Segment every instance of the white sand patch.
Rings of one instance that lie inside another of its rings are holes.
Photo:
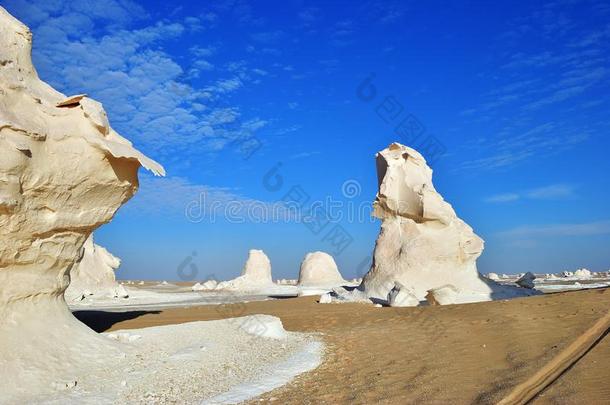
[[[239,385],[233,388],[229,391],[202,402],[202,405],[213,404],[233,404],[242,402],[255,397],[284,385],[291,381],[295,376],[314,369],[321,363],[323,347],[320,342],[310,342],[301,350],[290,357],[286,360],[264,370],[259,379],[256,381]]]
[[[317,367],[321,360],[322,344],[305,334],[285,332],[279,319],[268,315],[256,315],[216,321],[197,322],[101,334],[123,351],[121,355],[99,359],[96,364],[65,364],[73,377],[59,381],[46,387],[39,387],[29,396],[20,397],[19,401],[27,402],[96,404],[103,403],[179,403],[183,404],[208,403],[232,403],[234,398],[242,401],[283,385],[299,374]]]

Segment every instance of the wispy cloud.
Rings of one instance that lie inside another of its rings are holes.
[[[294,220],[294,209],[291,213],[283,203],[264,201],[247,197],[235,189],[199,184],[182,177],[175,176],[162,178],[145,175],[141,177],[141,187],[139,191],[124,209],[128,215],[149,217],[160,216],[167,218],[177,218],[182,217],[186,220],[198,222],[208,220],[226,219],[238,222],[253,222],[273,219],[287,221]]]
[[[505,193],[503,194],[499,194],[492,196],[489,197],[485,199],[486,202],[495,203],[502,203],[515,201],[520,199],[521,198],[519,194],[513,193]]]
[[[574,196],[574,187],[570,185],[564,184],[556,184],[530,190],[525,193],[525,197],[532,199],[557,199],[570,197]]]
[[[257,117],[245,117],[239,106],[226,96],[254,83],[253,76],[262,77],[243,64],[226,65],[218,73],[225,76],[205,83],[199,72],[218,68],[209,60],[217,54],[217,47],[193,47],[189,50],[193,58],[192,64],[175,58],[171,52],[172,46],[190,30],[211,26],[218,16],[213,13],[205,13],[195,17],[153,22],[140,6],[127,0],[97,2],[93,3],[80,0],[54,2],[10,0],[7,5],[11,11],[23,14],[34,33],[34,60],[41,76],[59,90],[67,94],[86,93],[102,102],[115,129],[132,140],[145,151],[152,151],[163,161],[163,156],[183,151],[213,153],[239,139],[247,139],[270,121]]]
[[[542,237],[563,237],[582,236],[605,235],[610,234],[610,219],[601,221],[584,223],[560,224],[534,225],[523,226],[500,232],[496,235],[503,237],[531,238]]]
[[[575,188],[571,185],[565,184],[556,184],[547,186],[518,192],[503,193],[491,196],[485,199],[486,202],[495,203],[503,203],[512,202],[523,199],[534,200],[555,200],[573,197]]]
[[[396,1],[383,1],[376,0],[363,3],[362,7],[367,16],[384,24],[394,23],[400,21],[406,13],[407,9],[404,2]]]
[[[587,129],[578,129],[563,123],[555,122],[547,122],[526,130],[520,130],[517,124],[511,124],[503,128],[496,137],[488,138],[484,137],[464,146],[485,156],[464,161],[460,164],[459,169],[472,170],[484,170],[505,168],[534,157],[539,159],[545,157],[552,156],[570,149],[576,145],[587,141],[591,136]]]
[[[507,31],[498,37],[493,46],[501,51],[489,62],[494,65],[493,73],[486,76],[496,88],[482,95],[480,103],[462,111],[460,115],[474,124],[484,123],[493,133],[480,136],[485,142],[478,142],[476,151],[468,154],[473,157],[462,163],[462,169],[472,170],[504,168],[514,166],[531,159],[545,157],[568,150],[596,135],[602,136],[600,132],[578,122],[578,116],[602,114],[600,107],[594,112],[590,100],[610,91],[608,78],[610,74],[607,57],[607,44],[610,37],[610,27],[605,23],[602,27],[574,18],[575,11],[596,14],[594,3],[547,2],[529,4],[530,11],[527,15],[507,22]],[[497,65],[502,70],[502,74],[497,74]]]
[[[295,154],[291,156],[290,155],[290,159],[301,159],[310,157],[318,155],[322,152],[318,151],[310,151],[308,152],[303,152]]]

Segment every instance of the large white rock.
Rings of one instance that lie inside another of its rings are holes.
[[[449,285],[456,291],[450,301],[457,303],[482,301],[507,298],[533,294],[530,290],[500,285],[479,275],[476,266],[476,260],[483,251],[483,240],[474,233],[471,227],[459,218],[451,207],[435,189],[432,180],[432,171],[427,165],[423,156],[413,149],[394,142],[389,147],[377,154],[377,165],[379,189],[374,205],[374,215],[382,220],[381,230],[376,243],[372,267],[363,280],[360,290],[366,297],[386,300],[389,292],[398,282],[413,292],[417,301],[423,301],[429,291]]]
[[[124,287],[117,282],[115,276],[115,270],[119,267],[121,262],[119,258],[115,257],[104,248],[94,243],[93,233],[86,241],[83,247],[83,256],[70,272],[70,284],[65,292],[65,297],[67,301],[81,300],[88,295],[92,295],[104,298],[127,298],[128,294]]]
[[[593,276],[592,275],[591,271],[585,268],[581,268],[583,269],[579,269],[574,272],[574,277],[575,277],[579,279],[589,279]]]
[[[95,364],[103,356],[120,356],[120,350],[106,338],[100,337],[73,317],[64,300],[64,293],[70,280],[69,272],[81,256],[83,245],[94,229],[111,220],[117,210],[136,192],[138,185],[137,173],[141,164],[159,174],[163,173],[163,168],[140,153],[110,127],[101,103],[85,97],[66,103],[67,97],[40,80],[31,62],[32,33],[0,6],[0,290],[0,380],[2,384],[2,399],[8,402],[22,402],[20,395],[70,379],[70,368],[75,364]]]
[[[500,280],[499,274],[491,272],[487,274],[487,278],[491,280],[496,281]]]
[[[301,264],[300,269],[298,283],[299,286],[314,287],[326,287],[330,288],[343,285],[347,282],[342,277],[332,256],[324,252],[316,251],[306,255]]]
[[[218,283],[216,289],[241,290],[258,290],[263,288],[274,287],[275,285],[273,282],[271,272],[271,264],[269,259],[263,251],[253,249],[249,251],[248,258],[243,268],[241,276],[231,280]]]
[[[264,252],[261,250],[251,249],[249,253],[247,260],[242,271],[242,276],[248,278],[252,283],[271,284],[273,283],[271,271],[271,262]]]

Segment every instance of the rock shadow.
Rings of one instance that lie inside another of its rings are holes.
[[[99,333],[107,331],[115,324],[124,321],[134,319],[147,314],[160,314],[162,311],[137,311],[117,312],[113,312],[93,310],[81,310],[73,312],[73,315],[80,321],[96,332]]]

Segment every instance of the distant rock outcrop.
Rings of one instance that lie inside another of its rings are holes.
[[[102,352],[106,356],[118,356],[120,351],[105,338],[100,337],[73,317],[64,300],[64,293],[70,281],[69,272],[81,256],[83,245],[96,228],[110,221],[121,205],[128,201],[138,188],[138,168],[142,165],[159,174],[163,173],[163,168],[143,155],[111,128],[101,104],[87,97],[68,98],[40,80],[31,61],[32,33],[0,6],[0,224],[0,348],[2,392],[3,401],[19,403],[21,394],[28,390],[50,388],[54,382],[69,379],[72,364],[93,364]]]
[[[335,262],[332,256],[324,252],[317,251],[306,255],[301,264],[300,269],[298,283],[299,286],[315,287],[327,287],[331,288],[345,284],[346,282],[341,275]]]
[[[218,286],[218,282],[215,280],[208,280],[202,283],[196,283],[191,287],[192,291],[198,291],[213,290]]]
[[[83,300],[88,296],[97,296],[107,298],[128,298],[128,293],[125,288],[116,281],[115,271],[120,265],[121,261],[110,253],[104,248],[94,243],[93,233],[86,241],[83,247],[83,256],[70,272],[70,284],[65,293],[66,301]]]
[[[581,268],[583,269],[579,269],[574,272],[574,277],[581,279],[589,279],[593,276],[592,275],[591,271],[585,268]]]
[[[263,251],[253,249],[249,251],[248,258],[242,271],[242,275],[232,280],[222,282],[218,283],[216,289],[245,290],[255,290],[267,287],[271,287],[275,286],[272,279],[271,268],[271,263],[269,259]]]
[[[529,272],[528,272],[524,274],[516,281],[517,286],[518,285],[524,288],[533,289],[535,286],[534,281],[536,277],[533,273]]]
[[[374,205],[374,215],[382,220],[381,231],[376,243],[372,267],[363,280],[360,289],[366,297],[385,300],[398,282],[410,290],[418,301],[425,300],[431,290],[436,302],[441,304],[451,302],[459,303],[492,300],[532,294],[530,290],[498,284],[481,276],[477,271],[476,262],[483,250],[483,240],[474,233],[471,227],[458,217],[452,208],[435,189],[432,180],[432,172],[422,155],[413,149],[395,142],[377,155],[377,165],[379,189]]]

